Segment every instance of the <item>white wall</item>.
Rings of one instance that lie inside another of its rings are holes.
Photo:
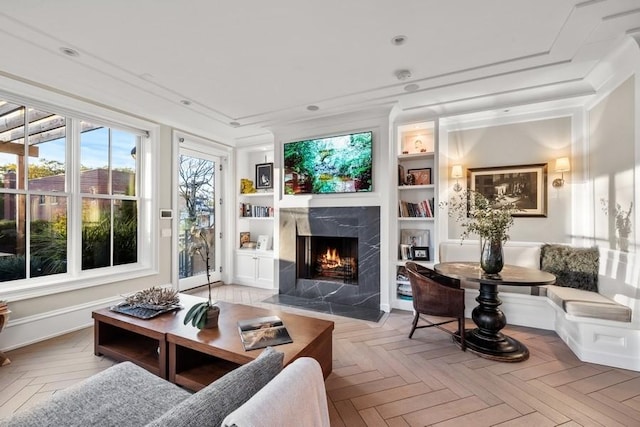
[[[572,156],[572,126],[573,116],[565,112],[560,116],[556,116],[557,112],[545,112],[546,118],[540,118],[541,114],[521,116],[496,117],[477,121],[472,116],[455,118],[443,121],[440,134],[441,159],[445,165],[462,164],[465,169],[474,168],[539,164],[548,164],[547,193],[547,217],[516,218],[510,232],[511,240],[526,241],[571,242],[572,193],[571,178],[570,174],[564,174],[567,184],[560,189],[553,188],[551,184],[554,178],[560,176],[553,171],[556,157]],[[449,218],[444,235],[449,239],[458,239],[462,231],[461,226]],[[446,166],[439,170],[443,179],[449,174]],[[448,190],[453,186],[453,181],[444,179]],[[466,179],[462,179],[461,184],[466,187]]]
[[[616,238],[615,217],[609,208],[614,208],[618,203],[623,210],[628,210],[634,202],[635,162],[634,120],[635,110],[635,77],[630,77],[588,111],[589,123],[590,145],[589,168],[594,202],[592,207],[594,222],[593,234],[597,244],[610,249],[616,249],[617,245]],[[632,237],[636,234],[637,222],[633,220]],[[632,247],[635,239],[631,237]]]

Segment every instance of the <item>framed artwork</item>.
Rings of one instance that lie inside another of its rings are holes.
[[[431,184],[431,168],[424,168],[420,169],[408,169],[408,173],[414,177],[413,182],[414,180],[414,185],[427,185]]]
[[[422,247],[420,246],[415,246],[411,247],[411,258],[414,260],[418,260],[429,261],[429,247],[427,246]]]
[[[403,136],[401,154],[409,154],[432,153],[434,150],[433,134],[412,134]]]
[[[400,244],[400,258],[403,260],[407,260],[411,259],[411,247],[407,244]]]
[[[504,196],[508,201],[516,204],[522,210],[512,215],[524,217],[547,217],[547,164],[534,164],[532,165],[524,165],[484,168],[469,168],[467,174],[469,189],[480,193],[491,200],[497,196]]]
[[[266,235],[259,235],[258,238],[256,246],[257,251],[258,250],[265,251],[271,249],[271,240],[270,236]]]
[[[250,242],[250,232],[240,232],[240,248],[243,248],[245,244]]]
[[[419,246],[423,247],[426,246],[430,246],[429,240],[430,234],[428,229],[401,229],[401,237],[400,244],[403,244],[411,246]]]
[[[256,182],[256,189],[269,189],[273,188],[273,163],[264,163],[256,165],[256,174],[255,178]]]
[[[400,186],[405,185],[405,179],[406,177],[405,172],[405,167],[399,164],[398,167],[398,185]]]

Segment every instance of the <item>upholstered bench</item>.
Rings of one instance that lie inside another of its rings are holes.
[[[541,268],[557,275],[557,285],[533,287],[498,286],[499,296],[502,302],[501,309],[506,315],[508,324],[527,326],[556,331],[581,360],[640,371],[640,290],[624,281],[632,267],[630,254],[618,255],[612,262],[610,251],[593,248],[575,248],[568,245],[547,245],[537,242],[508,242],[504,245],[504,263],[532,268]],[[478,261],[480,254],[479,241],[455,241],[441,242],[438,259],[442,262]],[[477,284],[463,282],[462,286],[467,289],[465,296],[466,315],[470,318],[472,309],[476,306]]]

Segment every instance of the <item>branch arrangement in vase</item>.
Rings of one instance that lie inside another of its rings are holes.
[[[513,224],[513,214],[521,210],[516,203],[509,201],[504,195],[499,195],[490,200],[478,191],[467,190],[462,193],[454,196],[449,202],[442,203],[442,207],[449,207],[448,214],[464,228],[460,238],[463,240],[473,234],[477,234],[481,241],[480,267],[488,274],[496,274],[502,270],[504,263],[502,246],[509,238],[508,230]]]

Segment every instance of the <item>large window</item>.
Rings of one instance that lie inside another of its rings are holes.
[[[58,277],[63,281],[70,275],[78,277],[95,269],[119,266],[136,265],[139,261],[141,228],[139,177],[140,159],[135,155],[141,151],[144,131],[73,117],[54,112],[55,108],[43,109],[0,99],[0,282],[23,281],[26,287],[33,280],[49,275],[52,282]]]

